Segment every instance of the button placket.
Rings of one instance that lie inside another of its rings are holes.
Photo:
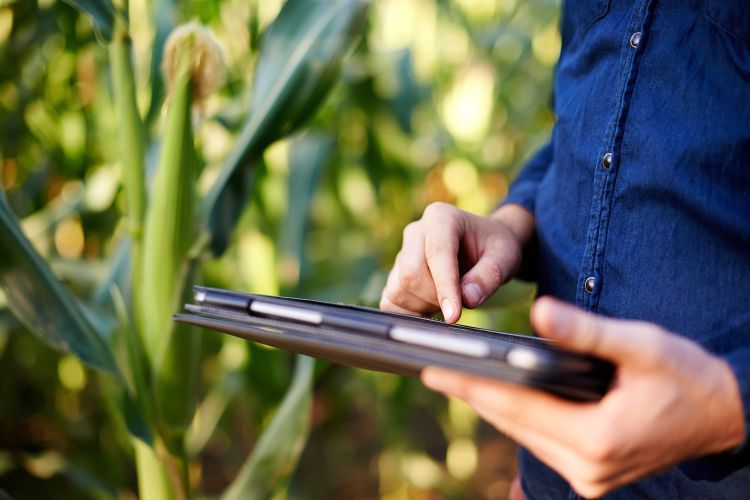
[[[621,143],[627,118],[628,100],[632,95],[632,89],[635,83],[642,52],[639,48],[648,30],[655,0],[639,0],[635,5],[629,23],[629,35],[625,35],[620,53],[623,63],[616,92],[617,102],[604,138],[605,149],[599,161],[599,167],[594,171],[593,194],[589,224],[583,258],[578,281],[577,302],[580,306],[593,311],[597,310],[601,287],[600,283],[604,269],[603,257],[607,243],[607,222],[610,214],[616,176],[614,170],[620,168],[618,156],[616,165],[616,155]]]

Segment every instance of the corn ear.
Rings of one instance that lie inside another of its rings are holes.
[[[145,351],[152,367],[156,368],[158,362],[163,356],[172,327],[171,317],[182,292],[188,251],[194,235],[194,217],[196,170],[191,121],[191,79],[188,71],[183,71],[175,81],[169,105],[164,141],[151,195],[150,205],[146,219],[144,239],[143,274],[138,284],[142,315],[140,328]]]
[[[195,100],[206,93],[206,69],[199,64],[205,64],[213,47],[205,29],[197,26],[187,25],[175,30],[168,42],[164,68],[171,82],[165,134],[159,165],[154,182],[145,230],[143,278],[141,282],[142,331],[145,349],[153,370],[154,398],[157,410],[160,432],[169,451],[177,457],[184,457],[183,436],[192,419],[195,408],[198,362],[200,345],[198,332],[194,328],[174,325],[171,318],[185,293],[189,293],[197,267],[189,255],[195,234],[196,179],[198,168],[191,122],[191,110]]]

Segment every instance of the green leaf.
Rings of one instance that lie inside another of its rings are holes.
[[[116,486],[96,476],[87,470],[78,466],[72,460],[66,460],[64,466],[58,473],[58,477],[63,477],[74,486],[81,497],[95,499],[111,499],[117,497],[118,490]]]
[[[234,481],[223,495],[223,500],[249,500],[270,498],[285,486],[295,469],[307,438],[309,428],[310,392],[314,370],[314,359],[304,356],[297,356],[297,364],[291,385],[280,406],[270,423],[259,439],[251,455],[243,465]]]
[[[91,300],[94,306],[108,310],[114,315],[116,311],[112,300],[111,291],[113,286],[117,287],[123,297],[128,310],[131,305],[129,299],[132,295],[131,292],[133,284],[131,268],[131,262],[132,244],[129,236],[124,235],[116,242],[114,250],[110,254],[105,265],[107,269],[103,278],[98,284],[92,295]]]
[[[102,387],[101,396],[108,414],[115,425],[115,429],[120,445],[126,446],[135,438],[149,445],[154,443],[152,430],[141,408],[141,402],[134,399],[125,384],[103,375],[99,380]]]
[[[237,202],[231,197],[225,197],[225,193],[242,178],[243,174],[240,170],[259,156],[265,147],[275,140],[294,131],[315,113],[337,81],[343,59],[352,47],[354,38],[363,32],[367,0],[336,0],[322,2],[318,0],[294,0],[286,3],[265,34],[256,70],[251,110],[234,147],[223,164],[217,179],[205,199],[202,209],[208,220],[214,254],[221,254],[226,248],[226,237],[222,241],[217,232],[232,227],[240,213],[236,210],[227,210],[222,204]]]
[[[117,139],[120,152],[120,165],[124,189],[127,199],[127,210],[128,230],[135,243],[140,241],[145,208],[146,189],[144,179],[145,175],[144,158],[144,129],[136,101],[136,85],[132,62],[132,45],[122,23],[118,22],[117,37],[110,47],[110,64],[115,107],[117,114]]]
[[[177,8],[175,0],[157,0],[150,3],[150,8],[155,28],[154,40],[151,49],[150,82],[151,93],[148,112],[144,121],[148,124],[153,123],[157,118],[162,107],[165,94],[165,84],[161,69],[164,48],[169,34],[174,28]]]
[[[252,192],[258,177],[258,168],[254,166],[247,168],[237,169],[232,176],[232,180],[226,187],[212,213],[209,225],[209,229],[211,233],[210,245],[214,255],[219,256],[228,248],[235,223],[239,218]]]
[[[120,407],[122,416],[126,425],[128,431],[132,437],[136,438],[146,444],[151,445],[154,441],[152,430],[143,413],[140,408],[141,404],[133,399],[124,389],[119,396],[118,406]]]
[[[390,99],[389,105],[394,115],[403,131],[408,134],[413,134],[412,123],[412,118],[415,110],[425,99],[429,99],[431,94],[428,89],[420,85],[416,78],[413,69],[413,57],[411,49],[407,49],[400,52],[396,57],[395,63],[399,81],[398,90],[394,96]]]
[[[281,245],[282,261],[285,268],[296,270],[297,281],[301,280],[304,274],[305,252],[305,244],[310,206],[318,185],[321,172],[328,162],[333,151],[334,141],[329,135],[307,133],[294,138],[291,143],[290,152],[290,166],[288,182],[288,197],[289,203],[287,215],[281,231]]]
[[[49,267],[24,235],[5,197],[4,191],[0,192],[0,285],[6,292],[8,305],[12,312],[27,328],[56,349],[73,353],[90,366],[119,375],[115,361],[104,339],[106,332],[98,332],[69,290],[58,280]]]
[[[108,42],[112,41],[114,21],[116,13],[113,3],[108,0],[65,0],[65,2],[77,9],[82,13],[90,17],[97,35],[104,41]]]
[[[231,371],[224,374],[222,378],[213,385],[198,407],[191,425],[186,434],[186,453],[191,457],[196,457],[203,449],[216,429],[230,402],[244,387],[243,376],[236,371]],[[231,342],[240,339],[231,338]]]
[[[147,444],[151,444],[152,437],[146,421],[151,420],[153,414],[150,387],[148,383],[150,376],[144,351],[140,342],[140,338],[128,314],[127,308],[124,297],[116,284],[112,284],[110,291],[110,302],[118,320],[119,326],[116,332],[120,350],[126,361],[119,366],[125,366],[123,373],[127,386],[120,389],[123,394],[120,398],[122,411],[118,412],[123,415],[129,431],[132,435],[141,439]]]

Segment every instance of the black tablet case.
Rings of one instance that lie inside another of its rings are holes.
[[[392,324],[426,329],[439,333],[479,338],[484,341],[524,345],[543,352],[547,361],[543,369],[525,369],[510,365],[500,360],[466,356],[330,327],[315,326],[258,316],[234,309],[204,305],[186,305],[186,313],[176,314],[173,320],[214,330],[289,351],[344,365],[417,377],[426,366],[437,366],[472,374],[519,384],[543,390],[564,398],[581,401],[596,401],[607,392],[614,370],[610,363],[560,350],[541,338],[506,333],[460,325],[450,325],[439,321],[381,311],[373,308],[300,299],[260,295],[196,286],[196,292],[205,291],[214,292],[279,304],[355,315],[365,321],[369,319],[386,320]]]

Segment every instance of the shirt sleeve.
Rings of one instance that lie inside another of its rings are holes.
[[[750,347],[746,347],[732,352],[724,358],[733,372],[737,381],[742,401],[744,422],[745,426],[745,438],[742,444],[738,448],[731,452],[731,454],[745,457],[745,463],[750,462]]]
[[[734,472],[747,466],[750,462],[750,347],[735,350],[724,356],[725,360],[729,365],[737,381],[742,402],[745,427],[745,439],[740,446],[727,452],[691,460],[681,464],[679,468],[691,479],[695,481],[720,481]]]
[[[522,206],[532,213],[535,213],[535,202],[537,190],[540,183],[548,170],[553,158],[553,152],[552,141],[539,150],[535,154],[522,169],[510,186],[508,194],[498,205],[498,207],[507,204],[518,204]]]
[[[517,204],[522,206],[531,213],[535,214],[535,203],[538,187],[548,170],[553,158],[553,142],[551,141],[539,150],[535,154],[522,169],[510,186],[508,194],[495,208],[496,209],[506,204]],[[522,261],[516,277],[525,281],[537,281],[538,245],[536,234],[534,234],[523,250]]]

